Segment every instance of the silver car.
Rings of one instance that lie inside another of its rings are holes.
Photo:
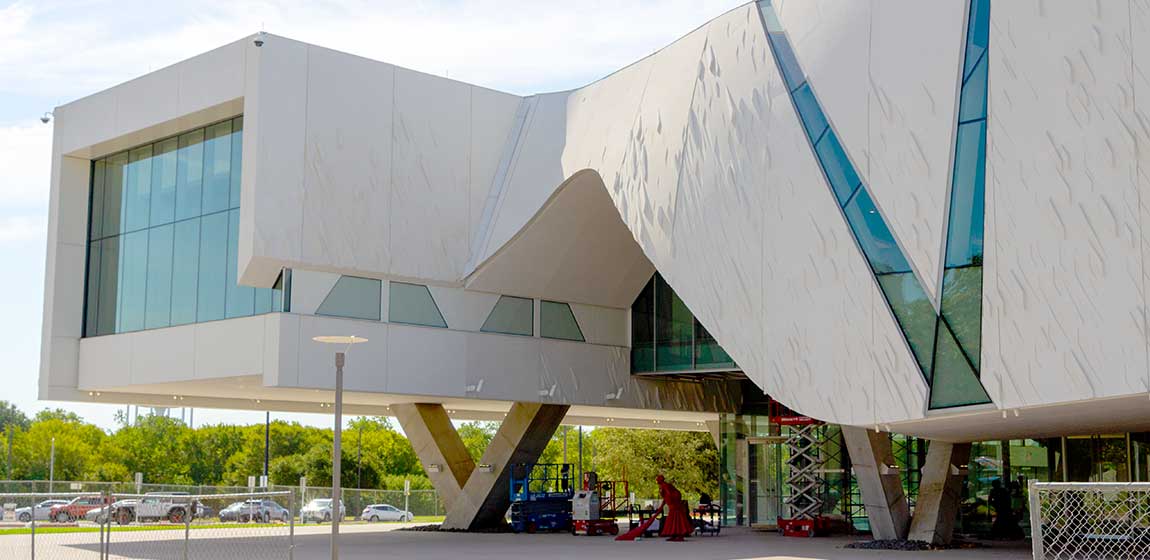
[[[396,521],[407,522],[412,521],[414,516],[411,512],[401,510],[388,504],[373,504],[365,507],[361,514],[360,519],[372,522],[383,521]]]
[[[305,523],[310,522],[330,522],[332,519],[332,501],[330,498],[312,499],[301,511],[301,521]],[[341,499],[340,506],[340,513],[341,519],[346,517],[346,509]]]
[[[55,507],[68,504],[69,500],[48,499],[41,502],[35,505],[34,512],[32,507],[27,507],[17,508],[14,513],[17,520],[23,523],[30,523],[33,519],[33,514],[36,521],[44,521],[49,520],[51,514],[51,510]]]

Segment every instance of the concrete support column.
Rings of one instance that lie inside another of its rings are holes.
[[[469,477],[454,505],[450,506],[442,527],[450,529],[480,529],[501,525],[506,511],[510,505],[509,488],[509,473],[512,464],[536,462],[565,416],[569,406],[547,404],[516,402],[511,408],[479,462],[480,466]]]
[[[881,540],[906,538],[910,521],[909,508],[898,469],[893,467],[897,464],[893,455],[889,434],[876,432],[863,428],[843,425],[842,430],[851,460],[853,469],[859,485],[863,503],[866,509],[874,538]]]
[[[443,498],[446,509],[450,511],[475,468],[475,464],[441,404],[410,403],[391,406],[431,482]]]
[[[939,545],[950,544],[956,522],[965,470],[969,460],[971,449],[971,443],[950,443],[938,441],[930,441],[924,467],[914,514],[911,524],[908,538]]]

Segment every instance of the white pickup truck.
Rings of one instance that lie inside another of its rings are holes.
[[[145,522],[166,520],[172,523],[184,523],[190,510],[194,517],[198,505],[183,497],[189,495],[185,492],[152,492],[137,500],[125,500],[114,504],[115,508],[113,519],[119,524],[123,525],[136,521]]]

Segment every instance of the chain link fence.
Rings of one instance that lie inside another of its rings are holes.
[[[43,560],[68,559],[136,559],[175,560],[229,558],[242,558],[246,560],[291,559],[295,540],[295,494],[291,492],[220,493],[202,494],[155,492],[141,494],[103,492],[0,493],[3,516],[0,520],[0,558]]]
[[[1033,554],[1035,559],[1047,560],[1140,559],[1150,558],[1150,483],[1047,483],[1030,481],[1029,492]]]

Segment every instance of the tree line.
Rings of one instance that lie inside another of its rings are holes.
[[[55,437],[55,480],[127,482],[139,471],[147,483],[216,486],[247,486],[248,477],[262,475],[264,466],[265,426],[219,424],[190,427],[179,419],[158,415],[143,416],[107,431],[63,409],[41,411],[30,417],[6,401],[0,401],[0,427],[6,448],[10,444],[11,465],[5,460],[5,477],[11,480],[48,480],[51,444]],[[583,433],[582,470],[597,470],[601,480],[629,480],[633,492],[642,497],[658,496],[654,477],[661,472],[689,498],[703,492],[718,497],[718,453],[708,433],[598,427]],[[352,419],[343,434],[341,475],[344,486],[388,490],[402,490],[405,478],[411,480],[413,490],[432,488],[408,439],[385,417],[360,417]],[[278,420],[270,423],[269,480],[273,485],[295,485],[305,476],[310,486],[330,486],[332,470],[332,430]],[[579,437],[576,428],[559,429],[540,458],[540,462],[563,463],[565,438],[567,463],[579,463]],[[460,437],[477,463],[499,426],[495,422],[467,422],[457,426]]]

